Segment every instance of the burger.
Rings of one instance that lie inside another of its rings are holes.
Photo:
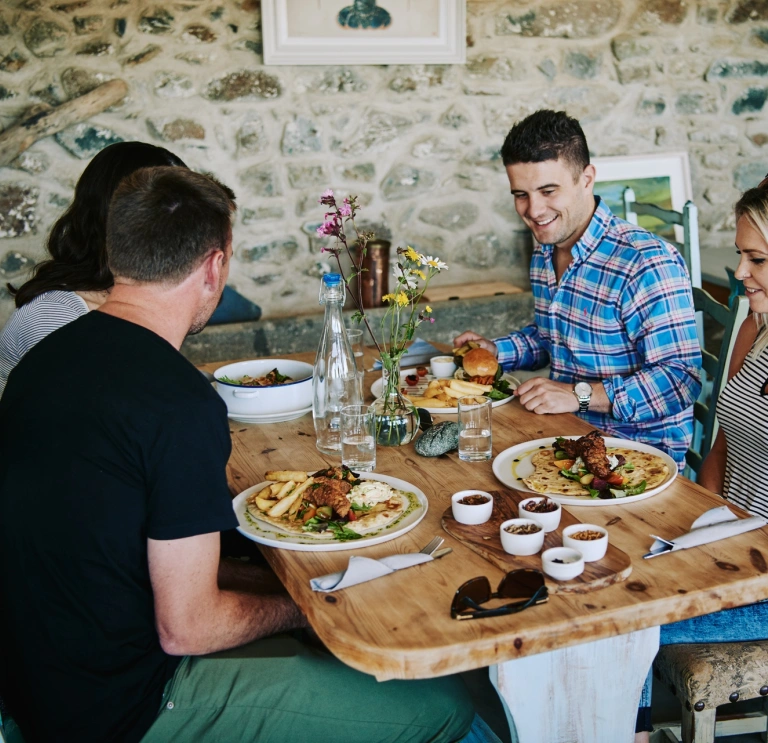
[[[497,378],[500,367],[497,360],[493,354],[487,350],[481,347],[477,347],[470,350],[461,357],[461,364],[463,368],[465,377],[474,382],[482,384],[493,384]]]

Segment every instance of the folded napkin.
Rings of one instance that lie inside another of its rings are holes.
[[[427,363],[432,357],[443,354],[431,344],[421,339],[417,338],[408,349],[401,359],[401,368],[406,368],[410,366]],[[374,363],[373,369],[382,369],[381,359],[377,359]]]
[[[722,506],[708,510],[694,521],[689,532],[671,540],[652,535],[655,539],[649,553],[645,554],[643,558],[649,558],[666,553],[698,546],[740,534],[766,526],[768,522],[765,518],[756,516],[740,519],[726,506]]]
[[[360,556],[351,556],[346,570],[325,575],[310,580],[311,587],[314,591],[329,592],[343,589],[387,575],[396,571],[434,560],[432,556],[420,552],[416,553],[398,554],[382,558],[378,560]]]

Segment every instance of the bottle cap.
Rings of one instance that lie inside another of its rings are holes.
[[[336,286],[341,284],[342,278],[340,274],[336,273],[328,273],[323,275],[323,282],[328,286]]]

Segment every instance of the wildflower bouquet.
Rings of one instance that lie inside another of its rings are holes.
[[[411,247],[397,248],[397,261],[394,267],[395,286],[392,292],[382,297],[388,307],[381,321],[382,340],[388,336],[388,342],[378,341],[371,327],[362,302],[362,265],[368,243],[374,234],[360,231],[354,221],[359,208],[355,196],[344,198],[341,205],[337,204],[333,191],[329,189],[322,194],[320,203],[327,207],[323,224],[317,230],[318,235],[336,237],[336,243],[322,250],[334,256],[356,309],[353,317],[355,321],[364,323],[381,357],[384,386],[382,397],[377,400],[378,443],[407,443],[416,434],[415,411],[400,392],[400,361],[420,324],[426,321],[434,323],[430,306],[418,307],[432,278],[448,266],[437,258],[423,255]],[[344,224],[351,225],[356,237],[357,251],[351,251]],[[352,266],[350,277],[345,277],[340,257],[343,252],[347,254]],[[413,420],[410,426],[398,424],[394,419],[404,415],[404,409]],[[407,439],[395,434],[405,427],[413,430],[403,432]],[[349,285],[355,277],[356,292]]]

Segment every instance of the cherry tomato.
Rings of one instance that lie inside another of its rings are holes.
[[[426,376],[428,372],[427,368],[423,366],[419,366],[416,370],[418,377],[422,377]]]
[[[618,473],[612,473],[606,478],[606,482],[610,485],[614,487],[621,486],[624,482],[624,478]]]
[[[407,376],[406,376],[405,380],[408,385],[410,386],[414,386],[418,383],[419,379],[418,375],[412,374]]]
[[[356,521],[357,519],[357,515],[354,509],[350,509],[348,513],[348,520],[351,521]]]

